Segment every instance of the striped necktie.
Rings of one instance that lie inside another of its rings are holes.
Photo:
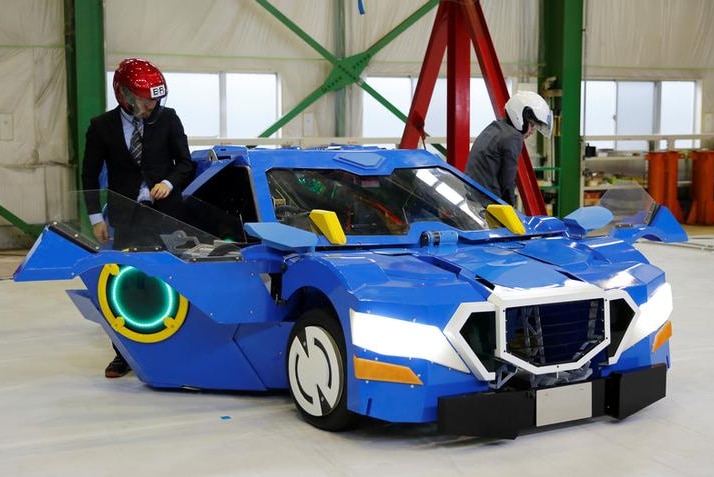
[[[132,134],[130,141],[130,146],[129,151],[132,158],[138,165],[141,165],[142,154],[143,150],[142,141],[142,137],[140,129],[140,121],[138,118],[134,118],[132,122],[134,128]]]

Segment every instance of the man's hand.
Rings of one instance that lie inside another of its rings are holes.
[[[157,200],[163,199],[167,197],[171,191],[169,187],[163,182],[160,182],[155,184],[152,188],[150,192],[152,199]]]
[[[108,228],[105,222],[103,221],[93,225],[93,232],[98,241],[103,244],[107,242],[109,238],[108,233]]]

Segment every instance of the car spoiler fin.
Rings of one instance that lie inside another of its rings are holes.
[[[326,210],[315,209],[310,212],[309,217],[315,226],[328,240],[332,244],[339,245],[343,245],[347,243],[347,239],[339,220],[335,212]]]
[[[53,224],[46,227],[12,277],[17,281],[54,280],[68,280],[76,277],[79,265],[82,261],[96,253],[91,246],[81,241],[79,237],[72,237],[61,227]]]
[[[517,235],[522,235],[526,233],[525,227],[523,223],[513,207],[511,205],[495,204],[491,204],[487,206],[487,212],[491,214],[498,221],[505,226],[508,230]]]

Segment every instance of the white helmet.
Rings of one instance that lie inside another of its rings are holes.
[[[527,132],[529,122],[533,122],[536,129],[545,137],[550,137],[552,130],[552,113],[547,103],[541,96],[534,92],[528,91],[519,91],[506,102],[505,109],[509,119],[515,128],[523,133]]]

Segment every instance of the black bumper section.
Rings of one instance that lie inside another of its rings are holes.
[[[443,434],[515,439],[520,431],[536,427],[536,398],[537,394],[535,390],[488,392],[439,398],[437,423],[439,432]],[[667,367],[663,364],[625,373],[614,373],[606,378],[591,381],[592,415],[586,417],[598,417],[606,414],[621,420],[666,396]]]

